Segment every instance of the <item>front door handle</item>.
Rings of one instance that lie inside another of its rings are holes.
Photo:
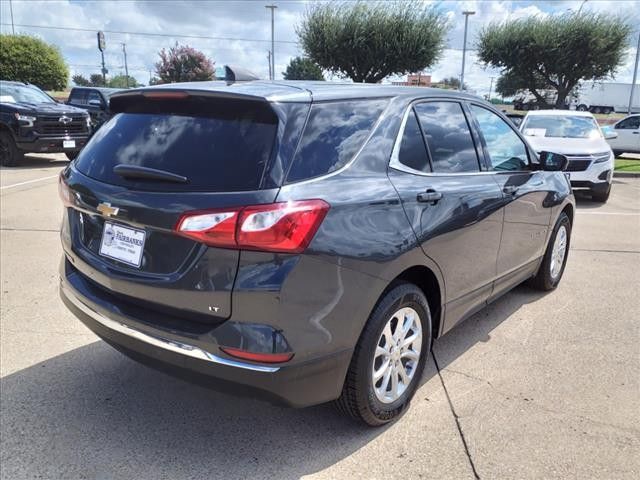
[[[436,191],[430,188],[424,192],[417,195],[417,201],[427,203],[431,205],[435,205],[438,201],[442,199],[442,193]]]
[[[519,187],[512,185],[507,185],[503,188],[503,192],[507,194],[513,194],[517,193]]]

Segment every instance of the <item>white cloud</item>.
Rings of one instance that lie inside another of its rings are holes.
[[[149,81],[149,70],[153,70],[159,49],[170,47],[177,41],[191,45],[213,58],[218,65],[231,64],[244,66],[265,79],[268,75],[267,51],[270,47],[270,13],[264,6],[272,1],[229,1],[211,0],[165,1],[92,1],[60,0],[56,1],[36,0],[31,1],[13,0],[14,19],[16,24],[74,27],[92,29],[88,32],[39,29],[16,27],[17,31],[36,35],[59,46],[73,73],[98,73],[100,66],[100,56],[96,46],[95,30],[143,32],[161,34],[169,36],[149,36],[107,33],[105,59],[111,74],[124,73],[121,43],[126,41],[130,73],[143,83]],[[464,27],[462,10],[473,10],[477,13],[469,18],[468,53],[465,72],[465,82],[480,94],[488,92],[490,76],[498,76],[496,71],[483,69],[477,62],[473,48],[477,34],[483,26],[491,22],[533,15],[547,15],[580,8],[582,1],[470,1],[460,2],[450,1],[432,2],[450,18],[453,26],[447,38],[448,47],[442,60],[431,69],[432,78],[439,79],[450,76],[459,76]],[[277,40],[296,42],[295,27],[300,21],[308,3],[304,1],[277,1],[275,28]],[[625,14],[626,18],[640,25],[640,1],[619,2],[589,0],[582,9]],[[279,79],[291,57],[302,53],[296,43],[276,43],[276,74]],[[634,47],[624,66],[619,69],[617,81],[631,81]],[[11,32],[8,1],[0,3],[1,32]],[[247,42],[235,40],[189,39],[171,37],[176,34],[217,37],[256,39],[262,42]]]

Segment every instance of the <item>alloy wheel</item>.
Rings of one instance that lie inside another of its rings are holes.
[[[559,275],[562,269],[566,253],[567,239],[567,232],[566,228],[563,224],[557,231],[551,256],[550,269],[551,277],[555,280]]]

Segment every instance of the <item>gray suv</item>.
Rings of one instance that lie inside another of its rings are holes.
[[[65,206],[62,229],[61,296],[68,308],[97,335],[130,357],[189,380],[299,408],[334,400],[342,411],[373,426],[391,421],[407,406],[420,381],[433,340],[494,299],[525,280],[543,291],[556,288],[566,265],[575,206],[569,183],[562,171],[568,159],[544,151],[539,159],[512,123],[490,105],[473,96],[442,90],[371,85],[261,81],[230,85],[211,82],[157,86],[114,94],[110,100],[113,116],[60,176],[60,194]]]

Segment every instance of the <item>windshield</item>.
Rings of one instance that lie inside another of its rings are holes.
[[[0,84],[0,101],[6,103],[30,103],[34,104],[41,103],[55,103],[54,100],[36,87],[30,86],[16,85]]]
[[[539,137],[568,138],[599,138],[601,135],[597,124],[593,118],[588,116],[579,116],[541,115],[530,115],[526,119],[522,129],[524,135]]]

